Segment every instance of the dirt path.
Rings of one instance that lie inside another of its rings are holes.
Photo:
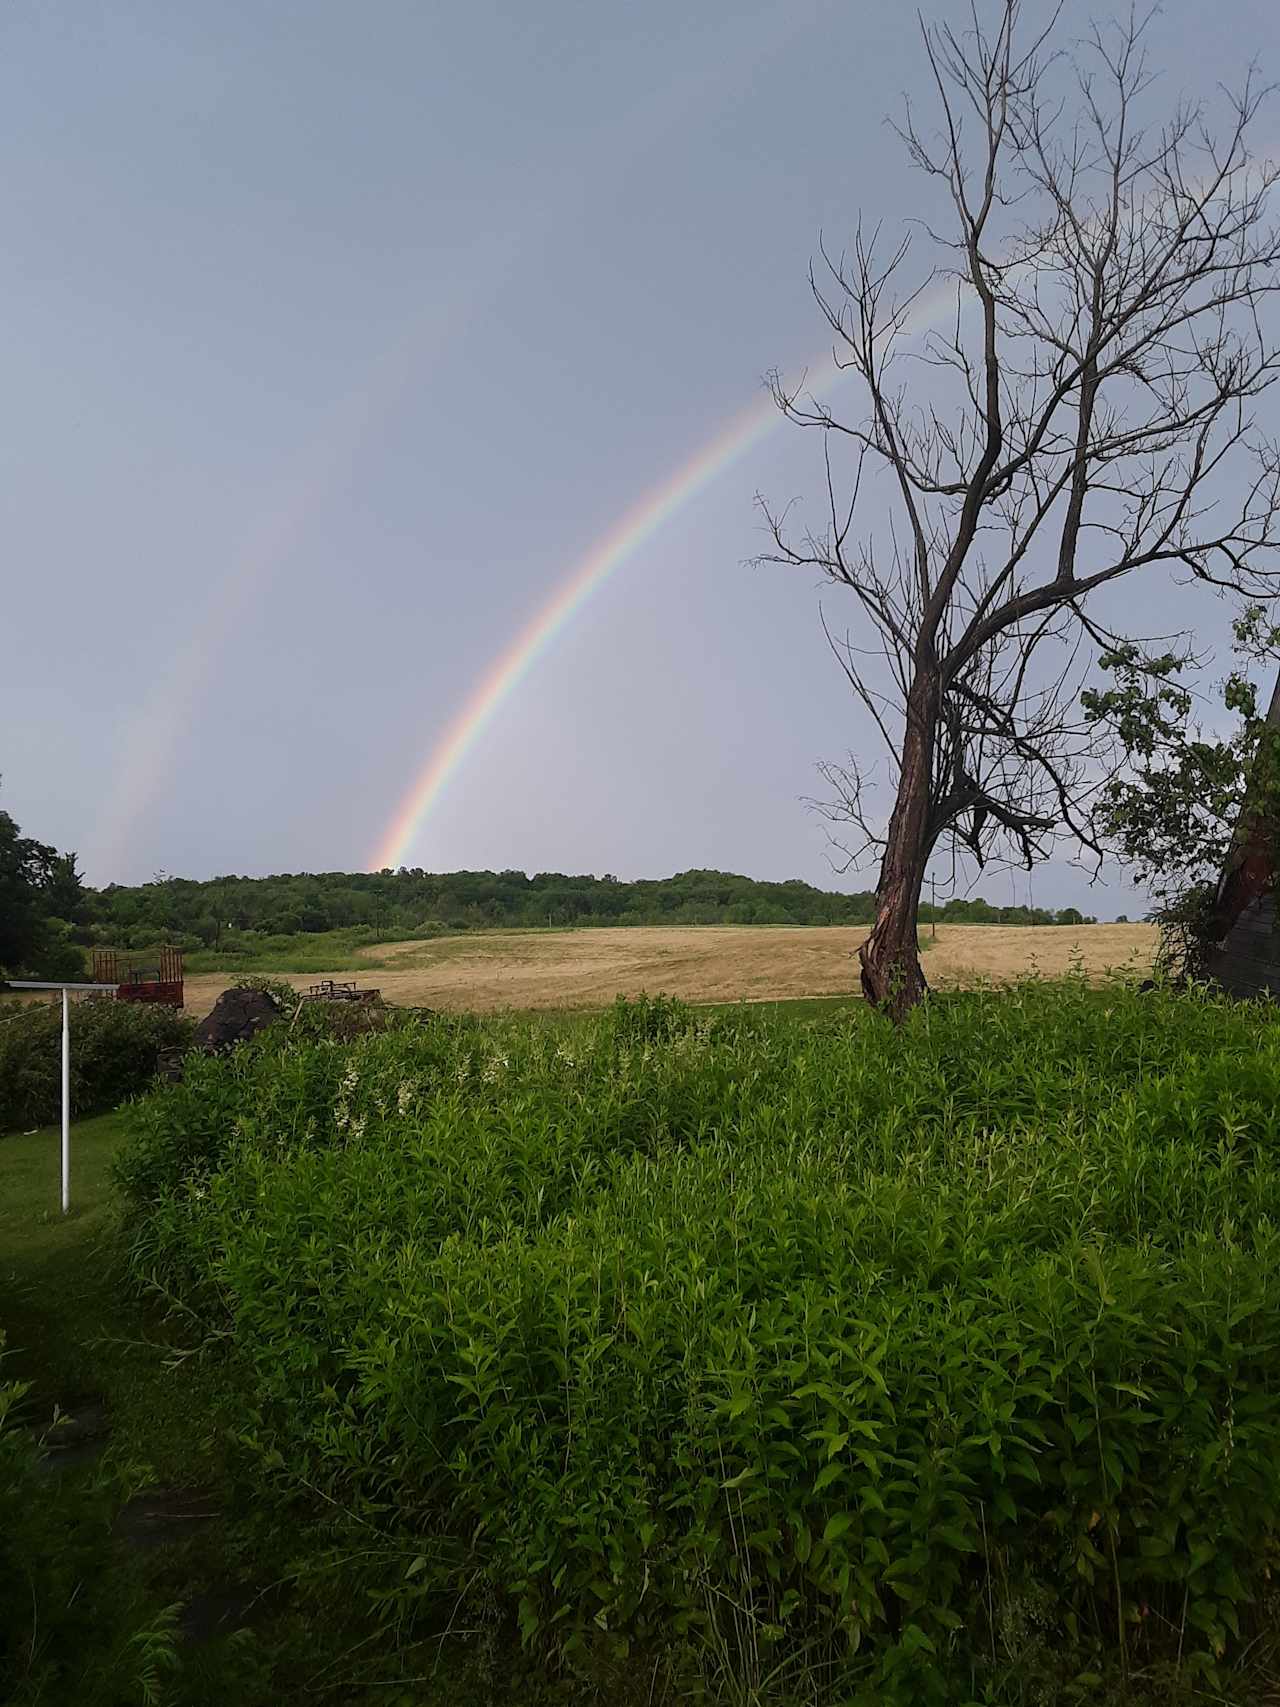
[[[357,974],[339,969],[328,975],[379,987],[389,1002],[453,1009],[589,1008],[608,1004],[618,993],[665,992],[695,1001],[710,1002],[847,994],[857,990],[856,948],[867,932],[861,927],[636,927],[557,932],[503,932],[381,945],[367,957],[394,965]],[[942,988],[984,979],[1005,980],[1033,973],[1061,975],[1076,961],[1093,975],[1113,967],[1149,968],[1156,943],[1152,926],[1015,927],[942,925],[932,941],[926,927],[924,967],[932,985]],[[227,974],[194,974],[186,979],[187,1009],[202,1017],[231,980]],[[278,973],[300,989],[319,981],[326,973]]]

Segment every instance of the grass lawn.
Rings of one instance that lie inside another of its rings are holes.
[[[100,1454],[91,1446],[42,1479],[47,1506],[40,1529],[17,1543],[41,1576],[41,1550],[75,1560],[70,1577],[44,1593],[39,1611],[56,1671],[49,1679],[25,1679],[16,1699],[54,1706],[74,1688],[77,1700],[113,1707],[135,1697],[127,1656],[147,1629],[168,1630],[183,1604],[202,1602],[244,1571],[233,1523],[221,1515],[160,1545],[135,1551],[116,1534],[122,1515],[146,1489],[219,1490],[226,1488],[227,1403],[209,1369],[173,1366],[173,1336],[125,1291],[114,1243],[109,1173],[112,1156],[124,1138],[126,1116],[117,1113],[77,1122],[72,1129],[71,1211],[60,1211],[60,1130],[53,1126],[0,1139],[0,1326],[6,1339],[2,1376],[29,1384],[17,1418],[40,1434],[58,1411],[107,1429]],[[266,1701],[255,1674],[264,1670],[240,1640],[216,1637],[176,1670],[160,1666],[155,1702],[186,1706],[223,1700]],[[60,1649],[83,1646],[67,1673],[56,1669]],[[74,1626],[59,1635],[60,1625],[87,1601]]]
[[[56,1126],[0,1139],[0,1295],[3,1299],[3,1323],[9,1339],[7,1369],[51,1396],[70,1396],[90,1378],[95,1359],[88,1343],[118,1310],[111,1288],[103,1284],[104,1261],[94,1257],[108,1226],[108,1173],[111,1159],[123,1135],[123,1116],[113,1113],[76,1123],[72,1131],[72,1210],[65,1217],[60,1210],[60,1131]]]
[[[46,1418],[55,1403],[65,1409],[87,1399],[104,1400],[111,1422],[112,1457],[127,1458],[136,1476],[186,1484],[222,1475],[224,1453],[217,1387],[199,1370],[174,1364],[180,1337],[123,1290],[113,1235],[109,1173],[112,1156],[124,1137],[126,1114],[117,1112],[75,1123],[71,1137],[71,1209],[65,1217],[60,1210],[60,1134],[57,1126],[0,1139],[0,1322],[7,1336],[6,1374],[30,1383],[29,1407]]]

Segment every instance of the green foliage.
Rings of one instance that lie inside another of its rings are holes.
[[[70,1019],[72,1037],[70,1084],[72,1112],[78,1116],[113,1107],[145,1089],[154,1077],[159,1052],[187,1046],[195,1023],[172,1008],[91,998],[73,1004]],[[50,1123],[60,1118],[61,1003],[57,1000],[10,1007],[0,1016],[0,1133]]]
[[[368,970],[378,965],[377,946],[383,935],[362,926],[312,933],[279,934],[275,932],[247,930],[224,933],[218,948],[196,948],[185,953],[185,968],[190,972],[229,972],[237,975],[237,982],[285,968],[295,972],[330,973],[339,968],[357,966]],[[441,932],[432,930],[407,933],[425,941]]]
[[[1147,657],[1131,644],[1104,656],[1101,665],[1113,675],[1115,686],[1103,692],[1088,691],[1081,697],[1087,720],[1112,728],[1128,758],[1127,770],[1104,788],[1094,819],[1100,832],[1157,898],[1156,920],[1163,926],[1165,964],[1198,976],[1206,943],[1201,927],[1210,915],[1207,902],[1234,846],[1249,838],[1272,844],[1280,818],[1280,730],[1269,725],[1258,704],[1257,687],[1242,668],[1232,672],[1220,686],[1221,705],[1232,721],[1228,735],[1206,732],[1193,717],[1194,697],[1179,679],[1190,660],[1175,654]],[[1236,656],[1274,668],[1280,657],[1280,632],[1261,607],[1249,606],[1233,626]]]
[[[942,904],[922,903],[918,912],[918,923],[992,924],[1025,926],[1030,925],[1075,925],[1096,923],[1094,916],[1086,916],[1073,906],[1057,910],[1023,906],[996,906],[979,897],[970,898],[952,897]]]
[[[18,973],[29,965],[40,941],[41,923],[40,890],[51,861],[56,857],[53,849],[20,835],[18,825],[8,813],[0,811],[0,972]]]
[[[1211,975],[1210,959],[1215,933],[1214,923],[1217,885],[1208,881],[1196,881],[1173,893],[1151,915],[1159,926],[1160,942],[1155,968],[1160,976],[1177,980],[1203,981]]]
[[[287,980],[259,974],[237,976],[232,981],[232,988],[253,990],[269,996],[284,1013],[289,1013],[298,1005],[298,992]]]
[[[768,925],[867,924],[874,918],[874,895],[827,893],[799,880],[773,883],[715,871],[688,871],[666,879],[622,883],[615,878],[511,871],[436,873],[401,868],[398,872],[297,874],[254,879],[223,876],[203,883],[167,877],[135,888],[112,886],[89,897],[93,940],[114,947],[142,950],[165,940],[187,949],[190,971],[278,969],[329,971],[350,963],[357,950],[367,951],[364,964],[376,964],[376,945],[389,937],[427,939],[469,929],[586,926],[741,924]],[[943,905],[921,907],[921,920],[1017,924],[1060,922],[1053,910],[994,906],[979,898],[954,898]]]
[[[1159,897],[1168,898],[1188,882],[1218,876],[1241,803],[1257,732],[1242,726],[1229,740],[1207,739],[1192,721],[1193,696],[1175,680],[1186,661],[1172,655],[1147,660],[1133,647],[1104,656],[1101,664],[1115,676],[1116,686],[1104,692],[1087,691],[1082,697],[1088,719],[1112,726],[1129,756],[1130,771],[1107,784],[1096,817],[1100,829]]]
[[[86,893],[78,866],[78,856],[74,852],[54,856],[48,865],[43,887],[45,902],[49,913],[58,919],[74,924],[82,922],[86,909]]]
[[[662,994],[651,997],[643,993],[633,1000],[619,995],[609,1013],[609,1028],[616,1043],[623,1046],[670,1042],[677,1037],[691,1033],[698,1024],[698,1015],[689,1004],[677,998]]]
[[[366,1586],[397,1620],[441,1597],[487,1596],[512,1609],[530,1651],[578,1667],[642,1663],[689,1695],[724,1685],[759,1701],[803,1673],[810,1698],[888,1702],[1098,1698],[1105,1684],[1222,1688],[1230,1659],[1260,1623],[1280,1515],[1280,1347],[1280,1036],[1263,1015],[1197,997],[1071,983],[933,999],[896,1030],[876,1018],[788,1019],[742,1010],[701,1018],[660,997],[622,1006],[561,1036],[529,1023],[431,1020],[344,1045],[272,1034],[146,1099],[119,1174],[129,1199],[133,1265],[229,1341],[253,1401],[244,1436],[280,1485],[337,1502],[368,1537]]]
[[[31,976],[47,980],[65,980],[72,983],[85,981],[88,975],[84,950],[70,938],[70,926],[62,920],[51,918],[44,921],[39,946],[27,969]]]
[[[167,1696],[166,1682],[178,1668],[176,1636],[177,1607],[149,1608],[112,1558],[111,1493],[107,1486],[69,1488],[40,1469],[36,1441],[21,1423],[20,1408],[28,1389],[22,1383],[0,1379],[0,1698],[11,1707],[58,1707],[71,1700],[86,1707],[128,1707],[159,1702]]]
[[[130,1142],[117,1157],[112,1171],[117,1184],[136,1202],[160,1202],[179,1187],[193,1188],[221,1163],[234,1138],[244,1097],[243,1078],[260,1041],[240,1045],[224,1057],[213,1058],[194,1051],[186,1057],[181,1081],[160,1085],[132,1111]]]
[[[0,810],[0,976],[80,979],[83,975],[84,955],[70,940],[70,922],[81,917],[84,895],[74,854],[59,855],[54,848],[20,835],[18,825],[8,813]]]
[[[272,1027],[220,1057],[189,1053],[181,1081],[159,1084],[130,1110],[130,1141],[117,1155],[112,1171],[117,1185],[136,1207],[157,1206],[200,1185],[219,1169],[245,1132],[284,1120],[295,1144],[305,1147],[332,1118],[350,1062],[340,1034],[347,1019],[373,1015],[379,1035],[366,1039],[396,1060],[406,1048],[414,1055],[419,1090],[446,1083],[454,1089],[456,1039],[485,1037],[477,1021],[455,1016],[432,1015],[424,1020],[415,1010],[318,1003],[304,1005],[293,1028]],[[393,1102],[397,1112],[402,1101],[398,1087]]]

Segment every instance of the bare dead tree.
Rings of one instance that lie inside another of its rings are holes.
[[[1151,97],[1142,19],[1097,30],[1066,53],[1056,47],[1061,8],[1042,31],[1027,33],[1019,0],[997,0],[985,21],[976,2],[965,29],[920,23],[940,128],[928,136],[909,102],[897,132],[915,166],[945,192],[947,230],[926,223],[889,248],[859,227],[850,251],[836,256],[822,245],[809,282],[834,339],[836,365],[858,380],[867,412],[856,422],[838,419],[826,402],[773,376],[775,400],[792,421],[822,434],[827,477],[822,528],[796,535],[786,513],[762,504],[773,543],[761,560],[810,568],[853,596],[860,620],[856,640],[828,632],[853,689],[886,741],[893,769],[893,808],[883,824],[873,819],[860,767],[826,769],[840,796],[833,809],[860,832],[850,854],[880,853],[876,924],[861,951],[863,991],[897,1019],[925,992],[915,920],[927,862],[944,839],[979,861],[1004,855],[1030,867],[1064,839],[1097,853],[1087,802],[1097,777],[1090,733],[1076,711],[1080,669],[1115,638],[1095,611],[1095,595],[1123,577],[1146,574],[1154,611],[1173,573],[1256,599],[1273,595],[1280,457],[1257,429],[1251,406],[1277,375],[1278,352],[1262,329],[1264,301],[1276,288],[1280,238],[1270,221],[1269,194],[1280,171],[1251,149],[1252,126],[1268,90],[1250,73],[1215,133],[1203,106],[1182,101],[1153,126],[1140,118]],[[914,239],[924,238],[933,264],[909,284]],[[865,530],[861,511],[875,495],[888,518]],[[947,302],[946,331],[922,329]]]

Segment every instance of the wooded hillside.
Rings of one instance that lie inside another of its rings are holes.
[[[92,937],[126,947],[147,945],[163,937],[191,947],[215,947],[227,932],[314,933],[359,926],[399,937],[435,928],[456,929],[679,924],[863,924],[874,917],[874,896],[869,892],[846,894],[824,891],[802,881],[767,882],[720,871],[692,870],[663,879],[622,882],[617,877],[512,871],[435,873],[403,868],[396,872],[287,874],[256,878],[227,876],[201,881],[164,876],[135,888],[116,885],[85,895]],[[954,899],[936,909],[938,919],[959,922],[1021,924],[1082,923],[1081,912],[992,906],[980,899]],[[927,923],[936,911],[925,905],[920,918]]]

